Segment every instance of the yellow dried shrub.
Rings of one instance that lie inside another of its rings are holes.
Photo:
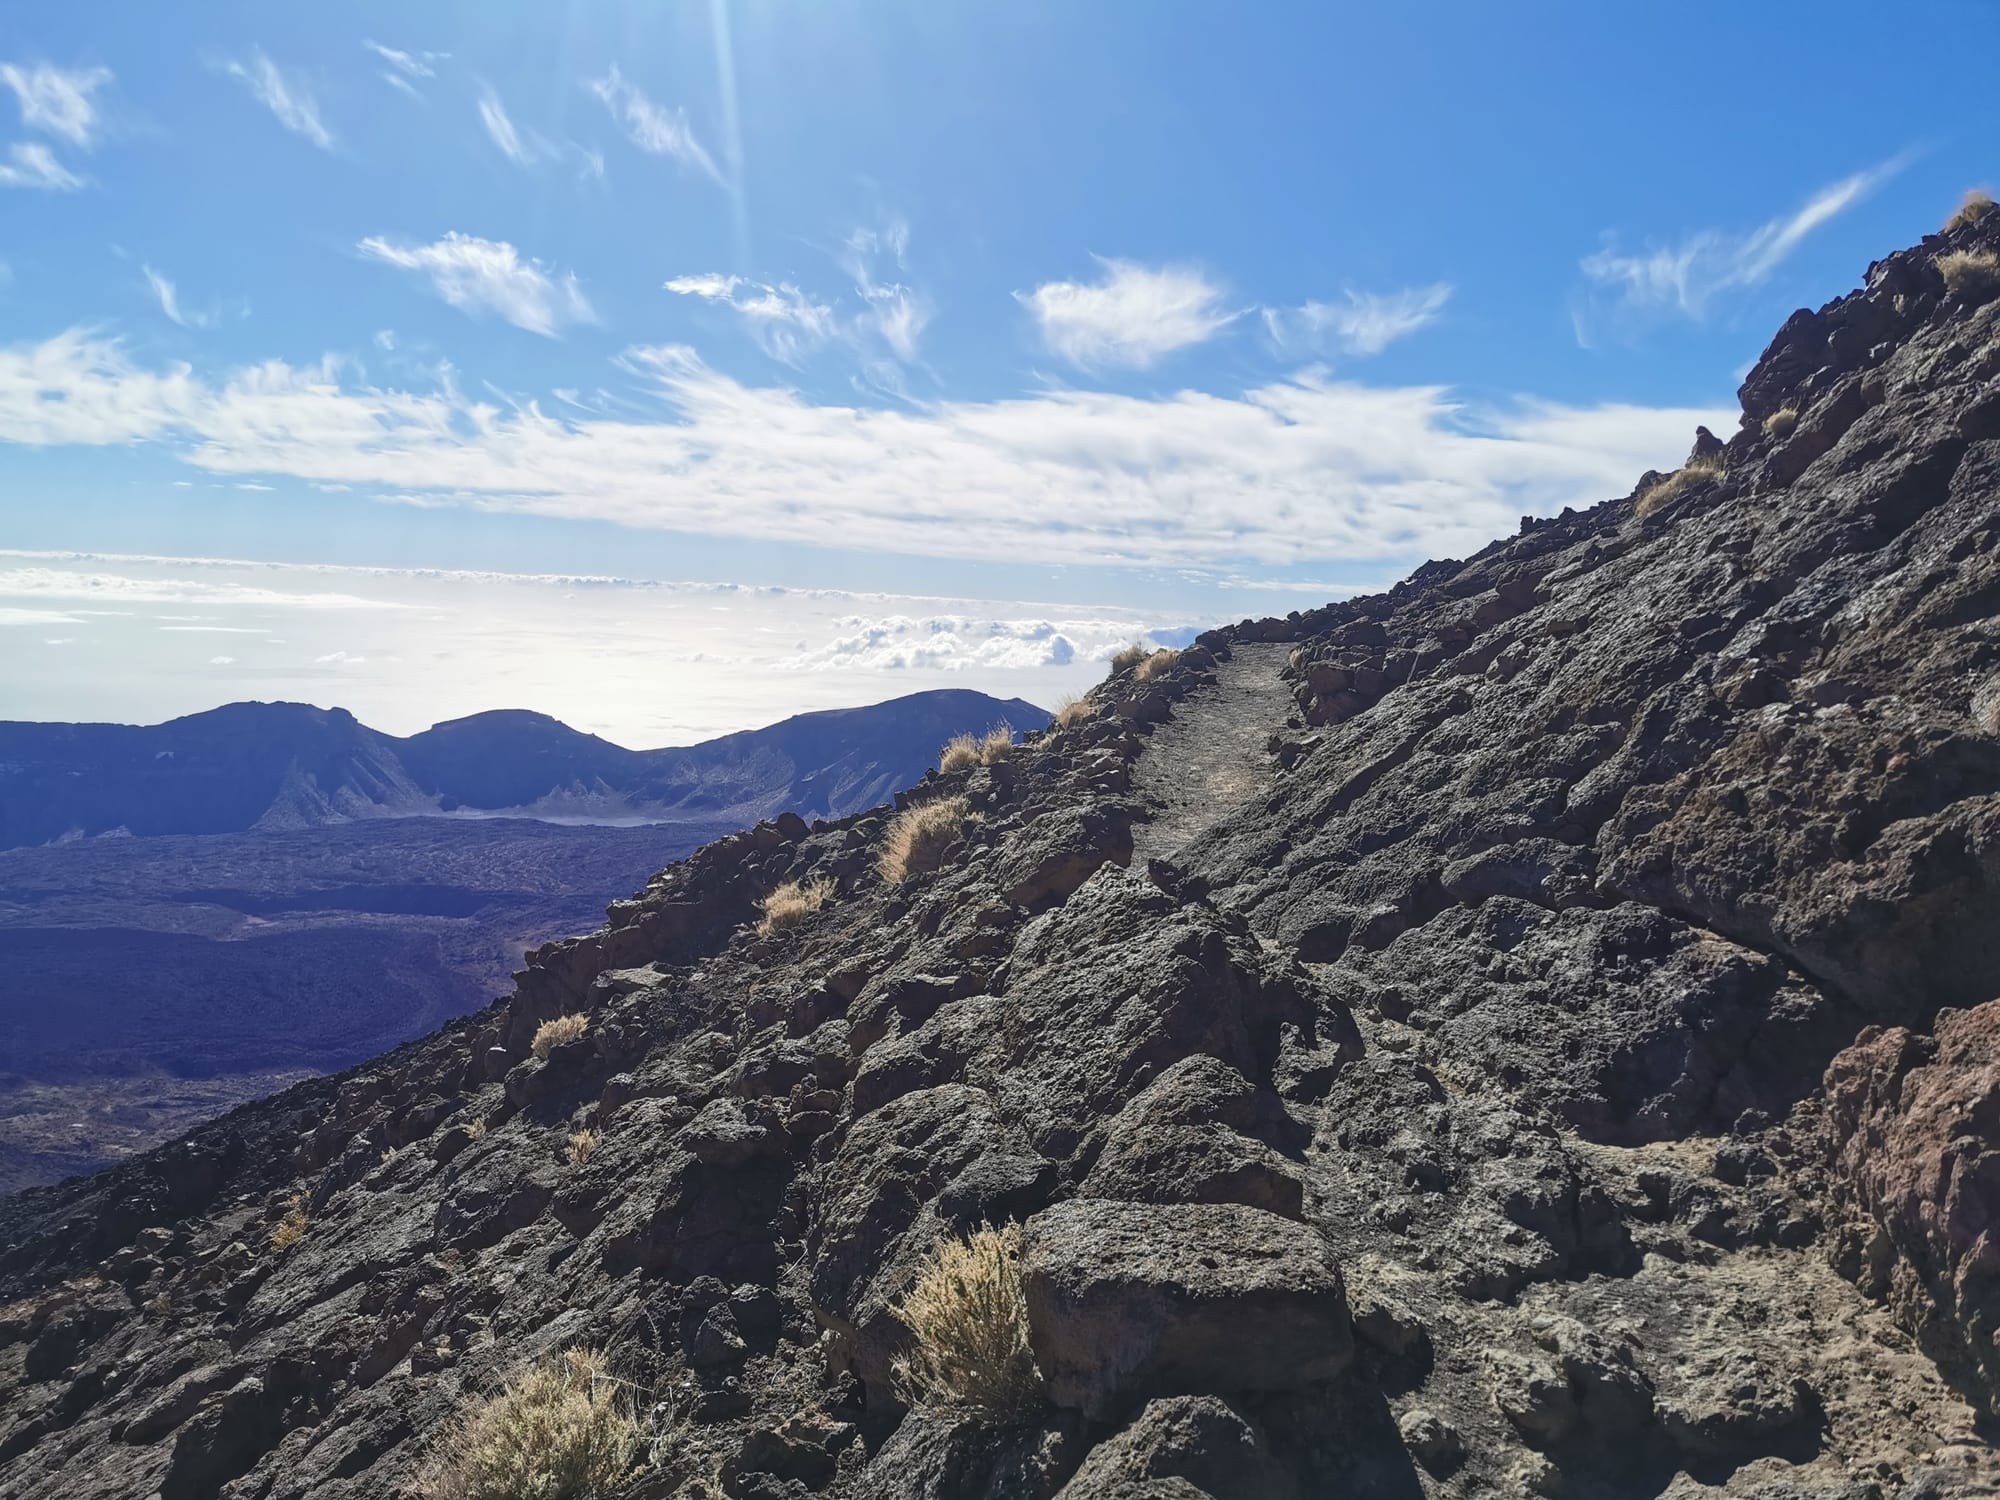
[[[981,762],[988,765],[1011,758],[1016,748],[1012,726],[1003,723],[993,727],[978,741],[978,754]]]
[[[896,815],[885,831],[877,864],[885,881],[896,884],[912,875],[936,870],[944,851],[957,839],[969,813],[969,802],[960,795],[913,806]]]
[[[1144,644],[1136,641],[1116,652],[1111,659],[1110,668],[1114,674],[1135,666],[1147,658],[1150,649]]]
[[[546,1059],[554,1048],[575,1040],[583,1035],[588,1026],[588,1017],[580,1012],[561,1016],[541,1024],[533,1036],[531,1050],[536,1058]]]
[[[472,1406],[449,1428],[418,1477],[415,1491],[424,1500],[584,1500],[611,1492],[628,1477],[639,1451],[640,1432],[622,1385],[610,1375],[606,1358],[596,1350],[574,1349],[540,1363],[514,1378],[497,1394]]]
[[[303,1194],[293,1193],[289,1199],[287,1211],[273,1227],[269,1234],[269,1242],[272,1249],[280,1254],[286,1252],[302,1240],[310,1228],[310,1221],[305,1212]]]
[[[1649,516],[1698,485],[1719,478],[1726,470],[1721,458],[1705,458],[1691,461],[1681,469],[1661,479],[1640,495],[1635,506],[1635,514],[1640,517]]]
[[[947,743],[940,755],[939,770],[947,774],[966,769],[980,762],[980,740],[969,733],[961,733]]]
[[[837,890],[836,884],[832,879],[821,877],[806,881],[788,881],[778,886],[758,904],[762,914],[757,925],[758,934],[766,936],[791,928],[822,908]]]
[[[913,1336],[909,1350],[896,1361],[895,1374],[911,1404],[952,1405],[1003,1420],[1026,1414],[1041,1400],[1041,1383],[1032,1355],[1019,1267],[1020,1229],[1012,1225],[1000,1230],[983,1229],[966,1240],[940,1243],[924,1271],[896,1311]]]
[[[1796,428],[1800,415],[1798,408],[1789,406],[1772,413],[1766,417],[1762,425],[1765,434],[1774,439],[1781,439],[1787,436]]]
[[[599,1144],[599,1136],[595,1130],[586,1128],[570,1133],[566,1143],[566,1153],[570,1162],[577,1166],[586,1165],[595,1154]]]
[[[1094,717],[1095,705],[1086,695],[1068,695],[1058,701],[1053,716],[1054,728],[1067,729]]]
[[[1935,263],[1950,292],[1957,296],[1969,298],[1986,298],[2000,293],[2000,256],[1990,251],[1954,251],[1938,257]]]
[[[1995,199],[1983,189],[1975,189],[1968,192],[1958,207],[1943,225],[1944,232],[1950,233],[1981,220],[1995,209]]]
[[[1162,649],[1154,652],[1138,664],[1134,672],[1135,682],[1147,682],[1152,680],[1170,667],[1177,659],[1179,652]]]

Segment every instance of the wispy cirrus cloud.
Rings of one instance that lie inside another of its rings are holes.
[[[244,85],[254,97],[268,109],[284,128],[303,137],[320,149],[332,151],[337,139],[325,122],[316,99],[299,74],[282,69],[259,49],[253,49],[248,58],[224,59],[219,65],[221,71]]]
[[[1579,263],[1593,293],[1573,308],[1580,342],[1588,340],[1590,324],[1610,314],[1643,321],[1671,315],[1700,320],[1721,295],[1762,284],[1813,232],[1858,203],[1906,167],[1911,157],[1906,153],[1822,187],[1794,212],[1771,219],[1749,231],[1706,229],[1689,234],[1676,243],[1627,252],[1608,233],[1601,248]]]
[[[85,151],[93,146],[103,123],[95,98],[96,93],[112,81],[112,72],[102,67],[66,69],[43,63],[32,64],[0,63],[0,82],[15,94],[25,128],[60,138]]]
[[[622,126],[632,143],[650,154],[670,156],[721,185],[728,183],[713,157],[694,134],[682,109],[669,110],[658,104],[628,80],[614,62],[603,77],[586,79],[584,85]]]
[[[1146,369],[1173,352],[1209,341],[1241,315],[1224,307],[1224,290],[1198,268],[1182,266],[1148,267],[1132,261],[1096,257],[1104,274],[1095,282],[1056,281],[1039,285],[1031,292],[1014,294],[1035,319],[1045,346],[1071,364],[1087,369],[1113,366]]]
[[[1340,302],[1309,301],[1296,308],[1266,308],[1261,311],[1268,335],[1281,349],[1336,350],[1353,355],[1377,355],[1394,342],[1438,320],[1453,290],[1447,283],[1380,293],[1346,290]]]
[[[212,326],[216,319],[214,312],[189,309],[183,306],[175,283],[167,276],[150,265],[143,265],[142,272],[148,287],[164,315],[171,321],[182,327],[194,329]]]
[[[89,150],[96,142],[102,127],[102,114],[94,96],[111,82],[113,75],[105,68],[64,69],[45,63],[26,64],[0,62],[0,84],[14,94],[24,128],[60,139],[78,150]],[[0,158],[0,187],[69,193],[85,186],[85,179],[60,160],[44,141],[9,142]]]
[[[481,121],[489,137],[505,157],[523,167],[532,166],[542,154],[539,143],[522,133],[514,124],[497,92],[489,85],[482,85],[478,108]]]
[[[362,256],[427,276],[439,298],[471,316],[488,311],[527,331],[551,337],[570,324],[595,321],[595,314],[573,273],[559,272],[538,260],[522,257],[512,244],[453,232],[430,244],[407,243],[380,236],[369,236],[357,246]]]
[[[377,71],[381,80],[410,97],[422,102],[428,102],[428,97],[418,85],[436,77],[436,63],[448,59],[449,53],[424,51],[416,52],[391,47],[371,39],[363,39],[362,46],[386,65]]]
[[[758,346],[773,358],[795,365],[834,336],[837,325],[833,307],[815,300],[790,283],[766,284],[716,272],[672,278],[663,285],[666,291],[728,307],[738,314]]]
[[[0,159],[0,187],[65,192],[79,190],[84,184],[84,179],[66,168],[44,144],[37,142],[22,142],[9,145],[4,159]]]
[[[898,360],[908,365],[918,360],[920,340],[933,312],[929,300],[902,283],[900,273],[905,270],[911,231],[906,221],[893,218],[877,228],[856,228],[844,241],[841,263],[867,307],[860,324],[880,337]],[[896,274],[894,279],[886,279],[890,267]]]
[[[897,389],[901,383],[887,375],[883,353],[907,365],[918,360],[921,337],[932,313],[929,300],[899,280],[884,279],[903,268],[909,241],[908,223],[896,219],[880,229],[855,229],[844,239],[835,258],[852,283],[852,296],[829,300],[805,291],[793,281],[762,282],[731,274],[709,272],[678,276],[666,281],[664,290],[732,309],[764,353],[793,366],[822,347],[836,342],[861,356],[876,385]]]
[[[438,52],[412,52],[388,46],[371,38],[363,40],[362,46],[387,65],[378,75],[386,82],[413,97],[424,98],[416,82],[433,79],[436,75],[435,63],[446,59],[450,54]]]
[[[279,477],[355,487],[403,503],[593,520],[637,528],[912,555],[1015,561],[1230,567],[1458,555],[1514,528],[1524,511],[1545,514],[1627,492],[1636,474],[1678,457],[1696,423],[1720,424],[1735,408],[1572,407],[1524,400],[1471,408],[1440,387],[1375,386],[1300,376],[1225,394],[1188,389],[1153,399],[1085,389],[890,409],[810,400],[795,389],[740,383],[680,346],[630,348],[620,360],[632,388],[601,409],[554,414],[533,399],[473,400],[448,383],[427,391],[347,384],[337,362],[299,368],[269,360],[211,381],[180,365],[148,367],[102,335],[76,329],[53,340],[0,350],[0,441],[97,445],[153,443],[219,478]]]

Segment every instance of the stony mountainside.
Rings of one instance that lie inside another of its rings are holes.
[[[0,723],[0,849],[117,832],[143,836],[312,828],[361,818],[474,812],[603,821],[752,821],[787,809],[834,817],[872,807],[919,778],[944,740],[1006,721],[1018,729],[1041,727],[1049,716],[1031,704],[951,688],[917,693],[867,707],[800,714],[774,725],[675,749],[632,751],[534,712],[498,711],[456,719],[403,739],[370,729],[345,710],[286,703],[239,703],[157,725]]]
[[[1013,758],[934,777],[900,801],[966,809],[936,871],[891,884],[876,869],[888,814],[760,825],[663,872],[593,936],[539,949],[508,1000],[347,1075],[302,1085],[111,1172],[0,1205],[0,1496],[388,1496],[455,1440],[453,1417],[542,1353],[588,1343],[639,1393],[653,1441],[610,1496],[861,1497],[1733,1496],[1903,1500],[2000,1492],[1992,1441],[2000,1375],[2000,299],[1935,267],[1940,252],[2000,247],[1994,215],[1872,266],[1864,290],[1789,321],[1743,385],[1744,428],[1658,488],[1523,527],[1468,561],[1432,563],[1388,594],[1210,634],[1167,666],[1128,667]],[[1009,1423],[926,1398],[898,1374],[913,1289],[941,1241],[1009,1223],[1039,1394]],[[755,902],[784,880],[836,881],[834,899],[787,931],[758,933]],[[537,1028],[568,1014],[583,1031],[537,1056]]]

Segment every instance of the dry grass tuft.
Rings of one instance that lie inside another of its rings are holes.
[[[488,1122],[485,1117],[479,1116],[470,1121],[466,1127],[468,1136],[471,1141],[476,1142],[483,1140],[487,1135],[489,1128]]]
[[[948,774],[969,768],[980,761],[980,741],[970,733],[961,733],[947,743],[940,755],[939,771]]]
[[[1149,682],[1169,668],[1177,660],[1179,653],[1171,650],[1162,649],[1153,652],[1138,664],[1134,672],[1135,682]]]
[[[968,800],[960,795],[913,806],[898,814],[887,827],[878,861],[880,872],[888,883],[898,883],[912,875],[936,869],[945,850],[957,839],[970,811]]]
[[[281,1254],[289,1250],[304,1238],[310,1226],[310,1221],[305,1212],[303,1194],[293,1193],[289,1199],[287,1211],[269,1233],[269,1244],[274,1251]]]
[[[1991,251],[1954,251],[1938,257],[1935,263],[1951,293],[1962,298],[1984,299],[2000,293],[2000,256]]]
[[[611,1491],[627,1477],[638,1453],[640,1433],[620,1384],[609,1373],[606,1357],[595,1351],[574,1348],[517,1376],[498,1394],[469,1409],[448,1431],[415,1483],[420,1500],[585,1500]]]
[[[1095,717],[1096,705],[1085,695],[1066,695],[1057,702],[1051,723],[1055,729],[1067,729]]]
[[[1142,642],[1135,641],[1114,654],[1110,662],[1110,669],[1114,674],[1135,666],[1147,658],[1149,654],[1149,648]]]
[[[588,1163],[596,1153],[600,1138],[595,1130],[586,1128],[575,1131],[568,1136],[566,1144],[566,1153],[571,1164],[581,1167]]]
[[[1012,756],[1016,748],[1012,726],[1003,723],[992,727],[982,736],[965,733],[954,737],[945,747],[940,757],[939,770],[948,774],[982,764],[989,765]]]
[[[1798,408],[1789,406],[1768,415],[1762,425],[1763,431],[1767,436],[1776,439],[1781,439],[1789,435],[1795,428],[1800,418]]]
[[[533,1036],[530,1049],[538,1059],[546,1059],[554,1048],[575,1040],[583,1035],[588,1026],[588,1017],[581,1013],[570,1013],[542,1023]]]
[[[792,928],[823,907],[836,891],[836,882],[829,878],[821,877],[803,882],[790,880],[778,886],[758,904],[762,915],[757,925],[758,935],[767,936]]]
[[[1944,233],[1950,233],[1984,219],[1996,206],[1994,198],[1983,189],[1973,189],[1966,194],[1959,206],[1946,221],[1943,227]]]
[[[1706,458],[1692,461],[1679,470],[1660,480],[1640,495],[1635,507],[1635,514],[1642,518],[1651,515],[1697,486],[1720,477],[1727,468],[1720,458]]]
[[[913,1335],[912,1348],[896,1362],[895,1373],[911,1403],[960,1406],[1004,1420],[1025,1414],[1040,1401],[1041,1385],[1029,1344],[1027,1316],[1019,1272],[1020,1229],[1012,1224],[1001,1230],[981,1230],[966,1241],[949,1240],[938,1246],[926,1270],[896,1310]]]

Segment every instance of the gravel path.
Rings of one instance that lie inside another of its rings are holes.
[[[1221,821],[1230,810],[1272,785],[1277,767],[1265,747],[1270,733],[1283,726],[1293,706],[1288,688],[1278,677],[1292,648],[1284,643],[1237,645],[1230,659],[1219,664],[1217,685],[1177,704],[1172,718],[1154,729],[1135,770],[1135,790],[1154,816],[1135,833],[1135,862],[1174,854]]]

